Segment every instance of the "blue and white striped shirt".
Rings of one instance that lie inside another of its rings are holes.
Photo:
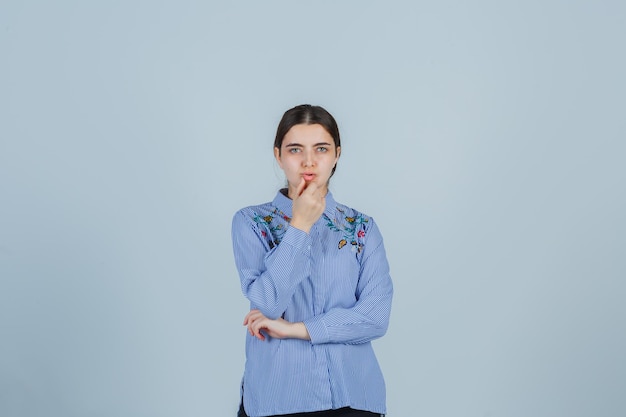
[[[266,338],[264,342],[246,333],[246,361],[242,387],[245,411],[252,417],[324,410],[348,407],[384,414],[386,410],[385,383],[371,344],[372,340],[384,335],[388,327],[393,289],[381,234],[372,218],[335,202],[330,192],[326,196],[325,211],[308,234],[288,225],[292,214],[292,200],[279,192],[273,202],[241,209],[233,217],[232,234],[235,261],[240,277],[243,294],[250,300],[250,308],[257,308],[268,318],[284,317],[287,321],[304,323],[312,340]]]

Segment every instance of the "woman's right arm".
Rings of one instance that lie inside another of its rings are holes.
[[[295,227],[288,226],[279,245],[269,250],[257,224],[242,210],[235,214],[232,224],[232,239],[235,262],[240,277],[242,292],[251,301],[251,307],[260,310],[267,318],[274,319],[279,318],[287,308],[295,290],[301,281],[310,274],[310,256],[311,238],[307,233]]]

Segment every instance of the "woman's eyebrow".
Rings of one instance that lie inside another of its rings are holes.
[[[297,143],[288,143],[290,144],[285,145],[286,148],[293,147],[305,147],[301,144]],[[327,142],[321,142],[313,145],[313,147],[324,146],[331,146],[331,143]]]

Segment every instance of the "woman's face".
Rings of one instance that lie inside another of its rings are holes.
[[[319,187],[327,191],[327,187],[332,171],[340,155],[340,147],[335,147],[333,137],[319,124],[299,124],[292,127],[285,136],[280,149],[274,148],[275,157],[280,167],[285,173],[288,184],[288,194],[290,198],[294,199],[298,185],[303,177],[307,184],[314,183]]]

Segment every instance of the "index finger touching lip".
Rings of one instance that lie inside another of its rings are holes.
[[[306,192],[313,193],[318,190],[319,187],[318,187],[316,183],[312,182],[307,182]]]

